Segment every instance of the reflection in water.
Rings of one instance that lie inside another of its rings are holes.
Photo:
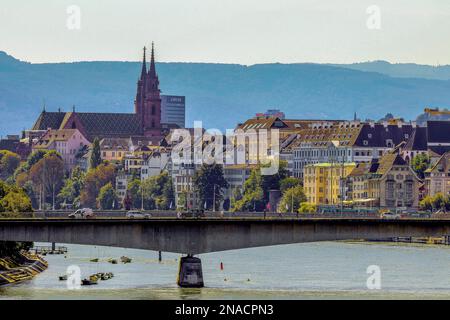
[[[140,250],[74,245],[67,245],[69,251],[67,255],[48,255],[49,269],[28,282],[0,289],[0,298],[7,299],[352,299],[419,298],[450,299],[450,247],[403,245],[332,242],[321,243],[299,244],[221,252],[201,255],[206,288],[198,289],[180,289],[175,284],[178,266],[178,254],[163,253],[163,261],[159,264],[157,252]],[[83,287],[79,290],[68,290],[64,281],[59,281],[57,276],[65,274],[67,267],[73,265],[79,266],[83,277],[100,272],[113,272],[115,277],[106,281],[100,281],[97,286]],[[382,290],[367,290],[366,281],[368,276],[366,272],[368,265],[378,265],[381,269],[381,282]],[[132,257],[132,264],[108,264],[109,257],[118,259],[122,256]],[[91,258],[99,258],[99,262],[90,262]]]

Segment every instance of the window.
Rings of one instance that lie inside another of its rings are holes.
[[[155,115],[156,111],[156,109],[155,105],[152,105],[151,112],[152,115]]]

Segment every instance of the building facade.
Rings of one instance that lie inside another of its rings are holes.
[[[354,163],[344,163],[340,164],[336,163],[320,163],[316,164],[311,164],[304,167],[304,191],[308,202],[317,205],[337,205],[342,203],[346,198],[345,181],[348,176],[357,165]]]
[[[425,173],[425,181],[426,191],[427,195],[431,196],[435,196],[436,194],[440,193],[446,196],[450,195],[450,152],[446,152],[448,153],[443,154],[439,160],[429,169]]]
[[[185,118],[186,110],[185,101],[185,97],[183,96],[161,95],[161,122],[165,124],[174,124],[181,128],[185,128]]]
[[[40,150],[54,150],[60,154],[64,162],[65,169],[70,170],[77,165],[77,155],[80,150],[91,144],[78,129],[63,129],[61,130],[49,130],[38,140],[33,144],[32,148],[33,152]]]
[[[348,200],[354,204],[369,207],[396,208],[417,208],[419,201],[419,187],[422,183],[406,161],[396,152],[391,152],[378,159],[374,159],[368,163],[360,163],[350,174],[347,179],[347,192]]]

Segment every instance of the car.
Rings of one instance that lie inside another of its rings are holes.
[[[83,209],[79,209],[74,212],[69,214],[68,217],[74,219],[85,219],[94,218],[95,216],[93,210],[89,208],[81,208]]]
[[[126,217],[132,219],[147,219],[151,217],[151,214],[138,211],[131,210],[133,211],[127,211]]]
[[[381,218],[384,219],[400,219],[402,217],[401,214],[397,213],[388,212],[381,214]]]

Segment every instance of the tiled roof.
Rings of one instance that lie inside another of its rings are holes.
[[[128,150],[129,148],[129,139],[125,138],[105,138],[100,141],[100,147],[102,150],[105,149],[115,150],[119,149],[124,150]]]
[[[356,176],[368,174],[374,174],[372,175],[382,176],[388,172],[394,165],[399,165],[406,166],[408,165],[404,159],[396,152],[391,152],[384,155],[379,159],[374,159],[370,162],[358,164],[354,170],[353,170],[349,176]]]
[[[309,143],[316,147],[326,147],[333,141],[339,141],[339,145],[343,147],[352,146],[359,134],[362,125],[358,123],[342,122],[337,122],[333,123],[321,123],[315,124],[310,128],[301,130],[298,132],[296,141],[293,141],[291,148],[299,147],[302,143]]]
[[[426,151],[427,149],[427,128],[425,127],[417,127],[413,129],[412,136],[408,140],[404,148],[406,150],[417,150]]]
[[[427,124],[428,138],[428,143],[450,143],[450,121],[428,121]]]
[[[80,120],[87,134],[90,138],[101,137],[127,137],[135,135],[140,135],[142,132],[139,119],[136,114],[118,113],[77,113],[76,114]]]
[[[412,125],[406,125],[398,126],[400,125],[368,124],[364,124],[358,137],[355,142],[355,146],[364,147],[387,147],[387,143],[390,139],[394,147],[402,142],[409,140],[411,136],[414,129]]]
[[[42,112],[31,130],[46,130],[49,128],[55,129],[64,128],[67,122],[72,115],[76,116],[78,118],[86,132],[87,138],[92,141],[96,137],[100,138],[109,137],[124,137],[137,136],[142,134],[142,131],[139,118],[135,113],[101,113],[67,112]]]
[[[50,128],[53,129],[59,129],[64,118],[66,114],[67,113],[61,112],[49,112],[43,111],[38,118],[32,128],[32,130],[46,130]]]
[[[442,168],[443,172],[447,172],[447,170],[450,174],[450,152],[445,152],[439,159],[431,168],[427,170],[429,172],[434,171],[437,169],[438,169]]]

